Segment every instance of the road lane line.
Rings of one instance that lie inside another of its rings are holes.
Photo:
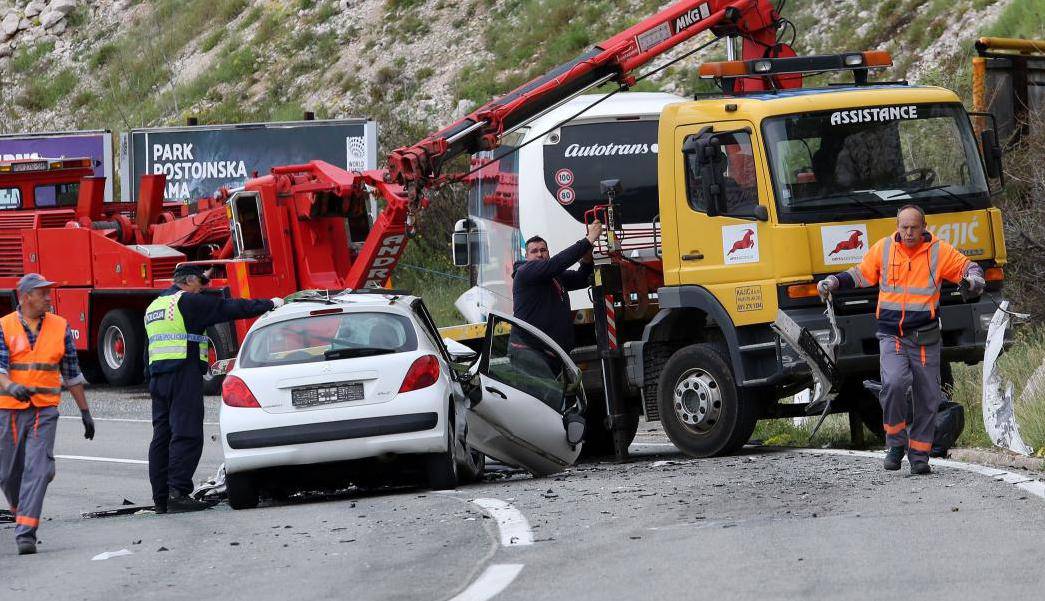
[[[487,601],[501,592],[510,585],[523,569],[524,564],[495,564],[487,567],[485,571],[469,586],[463,591],[449,601]]]
[[[509,503],[498,499],[488,498],[478,498],[470,502],[481,507],[494,518],[498,526],[502,547],[533,545],[533,533],[525,516]]]
[[[142,423],[151,424],[152,420],[146,419],[118,418],[102,418],[94,417],[94,421],[99,422],[113,422],[136,423]],[[60,416],[60,419],[64,419],[82,421],[82,418],[77,416]],[[203,425],[210,426],[218,426],[218,422],[204,422]]]
[[[950,468],[980,474],[1005,483],[1011,484],[1018,488],[1045,500],[1045,483],[1028,476],[991,467],[951,460],[941,459],[932,459],[930,463],[937,466]],[[798,452],[811,454],[856,456],[868,458],[881,459],[885,456],[883,452],[855,451],[840,449],[793,449]]]
[[[148,460],[125,459],[87,456],[69,455],[55,455],[55,458],[62,459],[103,462],[143,465],[148,465]]]

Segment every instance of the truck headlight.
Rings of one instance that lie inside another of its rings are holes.
[[[817,341],[819,343],[822,345],[826,345],[831,337],[831,329],[823,329],[821,330],[810,330],[810,332]]]
[[[993,314],[988,313],[984,313],[979,315],[979,329],[984,332],[988,331],[991,322],[993,318]]]

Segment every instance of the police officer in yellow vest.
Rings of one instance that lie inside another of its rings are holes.
[[[34,272],[22,277],[17,286],[18,309],[0,319],[0,456],[0,485],[15,517],[15,535],[19,555],[36,553],[36,532],[40,521],[45,491],[56,473],[53,451],[59,414],[58,407],[63,386],[69,390],[80,411],[87,439],[94,439],[94,423],[89,411],[84,392],[85,380],[79,369],[73,334],[65,319],[50,312],[51,306],[50,288],[55,285]]]
[[[209,349],[205,331],[207,327],[239,319],[255,317],[283,304],[282,297],[269,300],[229,299],[200,293],[210,280],[202,266],[188,264],[178,266],[174,272],[173,285],[147,307],[145,315],[145,325],[148,342],[149,391],[152,398],[153,437],[149,451],[149,472],[154,501],[157,513],[194,511],[209,508],[210,504],[194,500],[189,495],[193,489],[193,476],[200,459],[203,447],[203,375],[209,368],[208,355]]]

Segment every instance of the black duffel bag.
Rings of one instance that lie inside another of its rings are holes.
[[[954,446],[964,429],[965,425],[964,407],[944,396],[944,400],[939,406],[935,422],[935,430],[932,447],[930,453],[930,457],[946,457],[950,448]],[[881,393],[881,382],[874,380],[865,380],[863,384],[865,388],[877,395]],[[908,404],[908,422],[911,422],[911,390],[909,389],[907,394]]]

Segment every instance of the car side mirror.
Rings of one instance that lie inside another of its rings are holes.
[[[210,366],[210,375],[213,376],[218,377],[226,375],[235,367],[236,357],[223,359],[217,361]]]
[[[457,341],[444,337],[443,342],[453,363],[470,363],[474,361],[479,357],[479,353],[467,346]]]
[[[586,429],[586,423],[583,415],[572,413],[564,416],[563,420],[566,437],[568,443],[571,447],[575,447],[583,441]]]

